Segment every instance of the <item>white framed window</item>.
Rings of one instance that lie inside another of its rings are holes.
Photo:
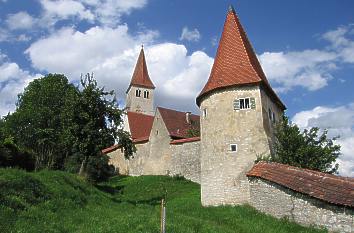
[[[239,99],[240,103],[240,109],[250,109],[250,98],[241,98]]]
[[[237,144],[230,144],[230,146],[229,151],[233,153],[237,152]]]
[[[233,104],[234,106],[234,110],[241,110],[254,109],[256,108],[255,99],[256,98],[250,97],[244,97],[246,98],[241,98],[235,99]]]

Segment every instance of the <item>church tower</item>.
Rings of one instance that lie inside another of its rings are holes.
[[[151,80],[149,76],[145,58],[144,50],[142,46],[129,87],[126,92],[127,96],[126,97],[126,105],[127,111],[140,113],[150,115],[154,115],[154,109],[153,105],[154,91],[155,87]]]
[[[232,6],[228,11],[215,59],[209,78],[196,100],[201,112],[201,199],[203,205],[231,205],[247,203],[250,199],[249,184],[246,175],[259,155],[267,155],[271,153],[273,137],[273,125],[280,117],[285,107],[268,82],[255,53],[237,16]]]

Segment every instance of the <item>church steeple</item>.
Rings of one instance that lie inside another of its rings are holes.
[[[155,87],[151,80],[149,76],[147,67],[146,62],[143,46],[142,46],[134,71],[130,84],[127,90],[127,92],[128,92],[131,86],[143,87],[153,89],[155,89]]]
[[[132,77],[131,81],[128,88],[126,92],[127,93],[126,104],[127,111],[137,112],[150,115],[154,115],[153,107],[153,103],[154,91],[155,87],[149,76],[144,52],[143,46],[142,46]]]
[[[209,79],[201,92],[197,98],[197,104],[199,105],[202,97],[211,91],[222,88],[239,85],[254,84],[262,84],[269,93],[281,107],[285,108],[281,101],[271,88],[254,51],[240,22],[240,21],[233,7],[230,5],[228,11],[219,45]]]

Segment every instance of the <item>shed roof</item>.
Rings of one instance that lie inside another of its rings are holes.
[[[344,177],[333,175],[312,170],[295,167],[278,163],[274,163],[258,162],[247,174],[248,177],[258,177],[278,184],[293,190],[322,200],[330,203],[352,207],[354,207],[354,178]]]

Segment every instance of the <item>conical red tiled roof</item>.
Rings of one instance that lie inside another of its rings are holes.
[[[135,68],[131,81],[127,91],[128,93],[128,91],[132,85],[135,86],[150,88],[154,89],[155,87],[151,80],[149,76],[147,67],[146,62],[145,56],[143,48],[142,47],[135,67]]]
[[[206,84],[197,98],[197,104],[200,105],[201,98],[206,94],[214,90],[231,86],[251,84],[263,84],[271,97],[284,109],[286,108],[279,98],[271,88],[254,51],[240,22],[240,21],[232,6],[230,6],[225,22],[222,34],[210,76]]]

